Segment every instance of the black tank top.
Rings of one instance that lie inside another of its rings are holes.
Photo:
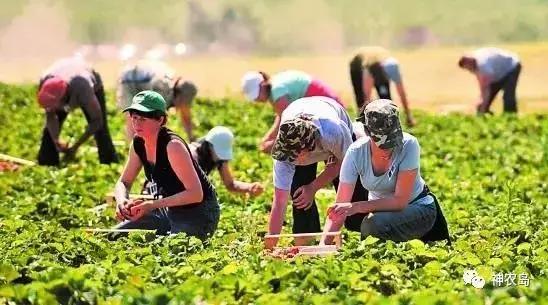
[[[204,171],[208,176],[213,169],[219,169],[225,161],[218,161],[216,162],[212,159],[210,150],[211,150],[210,144],[202,138],[193,143],[197,146],[196,152],[193,156],[196,160],[203,171]]]
[[[164,197],[168,197],[186,190],[185,186],[179,179],[169,163],[167,152],[167,145],[171,140],[176,139],[182,142],[190,154],[191,153],[186,142],[180,137],[167,128],[162,127],[159,132],[157,141],[156,154],[156,164],[152,164],[148,162],[143,139],[136,136],[133,140],[134,150],[139,157],[144,167],[145,173],[147,179],[156,183],[158,190],[158,194]],[[191,158],[195,169],[199,178],[203,193],[203,201],[194,203],[169,208],[174,210],[192,207],[215,197],[214,189],[204,172],[193,158]]]

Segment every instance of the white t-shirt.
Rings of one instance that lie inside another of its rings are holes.
[[[54,76],[59,77],[69,84],[74,77],[81,77],[85,79],[93,89],[95,81],[95,77],[93,75],[91,66],[82,58],[78,56],[74,56],[60,59],[55,62],[43,73],[42,79],[47,76]]]
[[[501,80],[503,78],[515,68],[519,62],[518,56],[514,53],[503,50],[498,48],[483,48],[476,50],[473,54],[473,56],[476,60],[479,72],[490,76],[494,82]]]
[[[275,187],[284,190],[290,190],[296,165],[308,165],[327,160],[332,157],[342,161],[346,152],[352,141],[352,136],[353,132],[351,119],[342,106],[334,100],[328,97],[314,96],[299,99],[291,103],[284,111],[281,118],[281,124],[302,114],[308,114],[313,116],[313,124],[318,128],[320,135],[320,139],[315,148],[308,156],[308,158],[300,163],[296,161],[292,162],[274,160],[274,170],[273,174]]]

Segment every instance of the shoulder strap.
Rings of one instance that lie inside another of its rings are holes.
[[[133,140],[133,148],[135,152],[138,156],[145,170],[145,175],[147,179],[147,180],[151,180],[152,168],[152,167],[149,163],[146,157],[146,152],[142,138],[135,136]]]

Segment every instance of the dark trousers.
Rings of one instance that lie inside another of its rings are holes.
[[[373,236],[382,240],[403,241],[414,239],[420,239],[424,242],[443,240],[447,240],[448,244],[451,244],[447,223],[436,196],[425,186],[422,193],[410,202],[403,210],[397,211],[375,212],[371,215],[367,214],[355,214],[350,216],[345,219],[345,227],[351,231],[360,232],[363,240],[368,236]],[[431,204],[418,204],[418,200],[430,195],[434,202]]]
[[[118,158],[109,132],[107,116],[106,101],[103,84],[99,74],[94,71],[93,73],[96,80],[95,91],[95,95],[100,105],[103,121],[103,127],[94,134],[94,136],[98,149],[100,163],[107,164],[117,162]],[[56,146],[47,129],[47,127],[44,127],[41,140],[41,144],[38,155],[38,163],[41,165],[59,165],[60,159]],[[59,129],[61,130],[62,125],[66,118],[68,113],[63,110],[56,112],[59,122]],[[89,118],[89,114],[83,111],[87,120]]]
[[[293,215],[293,233],[302,233],[321,232],[320,218],[315,200],[313,200],[312,204],[307,210],[295,208],[294,205],[292,211]],[[317,163],[304,166],[296,166],[295,173],[293,178],[290,195],[293,199],[295,191],[301,186],[306,185],[315,180],[317,172]],[[352,201],[366,201],[368,197],[368,192],[363,187],[359,179],[357,180],[352,199]],[[333,180],[332,183],[336,191],[338,188],[339,181],[338,177]]]
[[[498,93],[502,89],[503,91],[503,108],[504,112],[517,112],[517,107],[516,90],[517,84],[521,70],[521,65],[519,62],[516,67],[500,80],[491,84],[489,89],[490,89],[486,110],[488,112],[494,99]]]
[[[116,225],[114,229],[135,229],[156,230],[156,234],[160,235],[175,234],[183,232],[190,236],[194,236],[202,240],[206,240],[216,231],[220,217],[220,210],[216,196],[194,207],[183,209],[177,212],[177,208],[164,208],[156,209],[134,221],[129,220]],[[110,237],[114,239],[126,235],[118,233]]]

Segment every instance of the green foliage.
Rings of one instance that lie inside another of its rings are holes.
[[[420,125],[411,131],[422,143],[422,175],[442,203],[454,241],[454,247],[447,247],[444,243],[426,244],[416,240],[404,243],[383,242],[371,237],[361,242],[357,233],[345,231],[345,243],[341,254],[334,257],[303,259],[287,262],[262,256],[262,236],[265,231],[271,196],[271,159],[256,150],[257,141],[272,121],[273,115],[268,105],[259,105],[230,100],[201,100],[195,104],[194,113],[199,135],[215,125],[226,125],[236,133],[236,159],[232,164],[236,177],[246,180],[260,180],[268,185],[266,194],[252,199],[228,193],[215,173],[212,178],[217,187],[222,208],[220,227],[208,244],[180,235],[154,238],[147,233],[133,233],[115,242],[109,242],[105,236],[86,234],[78,229],[82,227],[109,227],[115,223],[112,209],[95,212],[89,209],[103,203],[103,195],[111,190],[121,170],[121,164],[109,166],[99,164],[91,141],[77,154],[77,161],[59,168],[45,167],[29,167],[13,173],[0,173],[0,304],[332,304],[540,304],[548,298],[548,253],[546,220],[548,168],[548,121],[546,115],[504,116],[479,118],[460,115],[437,116],[415,113]],[[0,84],[0,152],[35,160],[44,118],[34,99],[35,87],[11,87]],[[531,277],[530,286],[492,287],[491,275],[501,273],[526,273]],[[67,140],[82,133],[85,124],[82,113],[70,114],[62,135]],[[474,267],[486,280],[486,288],[477,290],[462,281],[463,270]],[[123,140],[123,121],[121,115],[113,110],[109,113],[111,131],[115,139]],[[320,214],[325,215],[326,205],[333,201],[333,193],[321,193]],[[168,122],[171,127],[181,133],[179,122],[173,115]],[[291,226],[291,217],[289,212],[286,229]]]

